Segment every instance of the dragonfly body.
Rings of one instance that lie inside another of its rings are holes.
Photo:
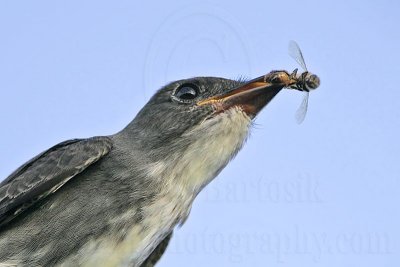
[[[298,123],[301,123],[304,119],[307,112],[308,106],[309,91],[314,90],[320,86],[320,80],[318,76],[308,71],[301,51],[297,43],[293,41],[289,43],[289,54],[297,61],[304,71],[298,75],[298,69],[296,69],[291,73],[285,70],[272,71],[264,76],[264,82],[268,82],[272,84],[283,84],[285,88],[292,89],[305,92],[302,102],[299,108],[296,113],[296,119]]]
[[[309,92],[311,90],[318,88],[320,83],[320,80],[318,76],[307,71],[300,73],[302,74],[297,74],[298,70],[299,69],[295,69],[291,74],[285,70],[273,71],[264,76],[264,81],[273,84],[284,84],[284,87],[301,91]]]

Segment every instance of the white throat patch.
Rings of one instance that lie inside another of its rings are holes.
[[[175,164],[173,170],[175,178],[170,180],[180,183],[190,192],[196,194],[215,177],[236,154],[240,149],[246,140],[250,131],[251,119],[240,108],[235,107],[217,115],[210,119],[206,120],[194,128],[189,132],[185,133],[184,137],[192,138],[194,140],[189,146],[184,153],[179,155],[179,158],[172,158],[173,162],[166,160],[170,163]]]

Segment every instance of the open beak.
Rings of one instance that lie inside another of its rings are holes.
[[[240,108],[245,112],[252,118],[256,116],[260,110],[270,102],[279,91],[283,89],[285,85],[281,83],[271,83],[265,81],[265,76],[261,76],[248,82],[221,95],[214,96],[207,99],[201,100],[196,104],[200,106],[205,105],[213,105],[217,114],[236,106]]]

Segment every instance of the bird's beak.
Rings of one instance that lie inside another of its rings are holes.
[[[217,114],[236,106],[240,108],[250,116],[255,117],[260,110],[272,100],[277,93],[282,90],[285,85],[280,83],[275,84],[265,81],[265,76],[261,76],[248,82],[221,95],[214,96],[200,101],[196,104],[199,106],[208,105],[212,105],[215,109]]]

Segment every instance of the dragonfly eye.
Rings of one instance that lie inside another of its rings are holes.
[[[273,83],[281,83],[281,79],[280,76],[276,75],[277,76],[272,77],[270,81]]]
[[[288,78],[290,76],[282,71],[276,71],[268,80],[268,82],[275,84],[284,83]]]
[[[307,77],[306,81],[306,85],[307,89],[312,90],[313,90],[319,87],[320,83],[320,81],[319,77],[313,74],[308,77]]]

